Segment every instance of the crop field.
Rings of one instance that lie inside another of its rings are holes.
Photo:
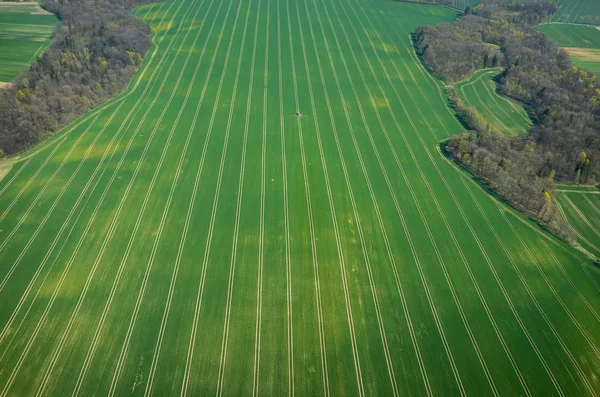
[[[31,61],[47,47],[57,20],[56,16],[51,14],[40,14],[41,8],[36,4],[16,4],[0,2],[0,82],[10,82],[23,70],[27,68]]]
[[[558,11],[550,18],[554,21],[559,21],[581,23],[592,25],[600,25],[600,2],[593,0],[556,0],[555,3],[558,7]]]
[[[499,70],[495,69],[484,69],[475,73],[467,80],[454,84],[459,96],[469,105],[474,107],[501,133],[508,136],[513,136],[524,135],[531,126],[532,122],[522,104],[502,95],[497,92],[498,84],[493,80],[494,76],[498,74]]]
[[[600,256],[600,190],[596,188],[582,189],[574,189],[568,186],[561,186],[557,194],[557,198],[561,213],[573,230],[578,243],[584,248],[599,258]]]
[[[592,26],[569,24],[545,24],[537,26],[537,29],[546,34],[556,43],[566,49],[570,56],[573,63],[577,66],[588,70],[598,76],[600,76],[600,29]]]
[[[299,0],[187,0],[152,4],[135,11],[153,26],[153,46],[127,92],[89,113],[31,152],[13,160],[0,188],[0,396],[175,395],[353,396],[452,395],[594,396],[600,393],[600,270],[580,252],[553,237],[484,192],[475,182],[439,153],[438,141],[464,131],[446,104],[442,84],[427,73],[415,55],[409,35],[419,24],[451,21],[457,14],[446,8],[383,1]]]

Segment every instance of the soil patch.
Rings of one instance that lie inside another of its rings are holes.
[[[4,166],[0,166],[0,181],[9,173],[13,166],[12,162]]]
[[[573,47],[566,47],[565,49],[568,53],[570,55],[578,58],[596,62],[600,62],[600,50],[598,49],[579,48]]]

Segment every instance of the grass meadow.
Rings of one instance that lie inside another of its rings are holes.
[[[499,69],[484,69],[475,73],[468,79],[454,85],[460,97],[469,105],[474,107],[501,133],[508,136],[515,136],[524,135],[532,125],[531,120],[524,108],[522,104],[502,95],[497,92],[498,84],[494,81],[494,77],[499,73]]]
[[[588,70],[598,76],[600,76],[600,29],[593,26],[569,24],[555,24],[544,24],[537,27],[538,30],[548,35],[553,41],[567,50],[573,63],[577,66]]]
[[[134,12],[152,25],[154,45],[126,93],[95,109],[14,163],[0,185],[0,396],[168,395],[337,396],[461,395],[592,396],[600,394],[600,269],[582,254],[491,197],[438,151],[438,141],[464,131],[447,105],[441,84],[418,62],[409,35],[418,25],[452,21],[457,13],[447,8],[374,0],[182,0],[147,5]]]
[[[37,55],[41,55],[48,44],[58,18],[51,14],[37,14],[41,9],[38,5],[0,3],[0,82],[11,82],[22,70],[26,69],[31,62]]]

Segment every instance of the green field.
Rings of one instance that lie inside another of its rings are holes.
[[[34,13],[42,11],[39,6],[26,4],[9,4],[0,2],[0,82],[11,82],[22,70],[26,69],[33,59],[44,51],[48,47],[50,38],[57,20],[55,15],[48,14],[40,15]]]
[[[598,76],[600,76],[600,29],[592,26],[569,24],[553,24],[547,24],[539,25],[537,29],[546,34],[556,43],[560,46],[565,48],[569,53],[573,63],[577,66],[588,70]]]
[[[531,119],[529,117],[522,104],[497,93],[498,85],[493,78],[498,74],[499,70],[495,69],[491,70],[485,69],[475,73],[468,79],[454,85],[460,97],[469,105],[474,107],[501,133],[508,136],[513,136],[524,135],[532,125]]]
[[[551,23],[539,25],[535,28],[544,33],[560,46],[565,47],[587,48],[600,49],[600,29],[590,26],[584,25]]]
[[[558,7],[558,11],[551,18],[552,21],[560,21],[582,23],[592,25],[600,25],[600,2],[593,0],[556,0],[555,3]]]
[[[600,270],[580,252],[546,234],[534,224],[495,200],[439,153],[437,142],[463,130],[446,104],[442,84],[427,73],[414,54],[408,34],[419,24],[451,21],[457,14],[446,8],[382,1],[249,0],[245,1],[186,0],[149,5],[135,11],[153,26],[155,43],[126,93],[98,108],[17,161],[0,184],[0,396],[156,395],[305,396],[495,395],[590,396],[600,393]]]
[[[592,189],[573,189],[568,186],[562,186],[557,194],[557,198],[561,213],[573,230],[578,243],[584,248],[596,256],[600,258],[600,190],[596,188]]]

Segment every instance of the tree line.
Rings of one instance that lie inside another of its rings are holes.
[[[566,52],[557,46],[544,34],[531,27],[556,11],[556,6],[549,2],[524,3],[517,1],[501,1],[496,3],[482,3],[453,23],[418,27],[415,36],[416,44],[425,62],[436,75],[446,82],[458,81],[485,67],[502,66],[505,70],[498,76],[499,92],[526,104],[535,123],[533,128],[523,137],[509,138],[497,132],[493,125],[474,109],[462,102],[452,87],[448,89],[448,95],[459,116],[472,129],[468,133],[450,139],[445,145],[446,152],[478,176],[500,195],[514,205],[537,218],[554,230],[566,232],[554,203],[554,181],[573,184],[596,184],[600,182],[600,82],[597,77],[586,71],[573,66]]]
[[[132,15],[131,9],[147,0],[84,0],[72,2],[68,0],[48,0],[42,3],[43,8],[57,15],[59,19],[49,49],[31,64],[30,68],[20,74],[8,88],[0,90],[0,157],[20,153],[46,139],[76,118],[121,92],[128,84],[151,45],[149,26],[142,20]]]

